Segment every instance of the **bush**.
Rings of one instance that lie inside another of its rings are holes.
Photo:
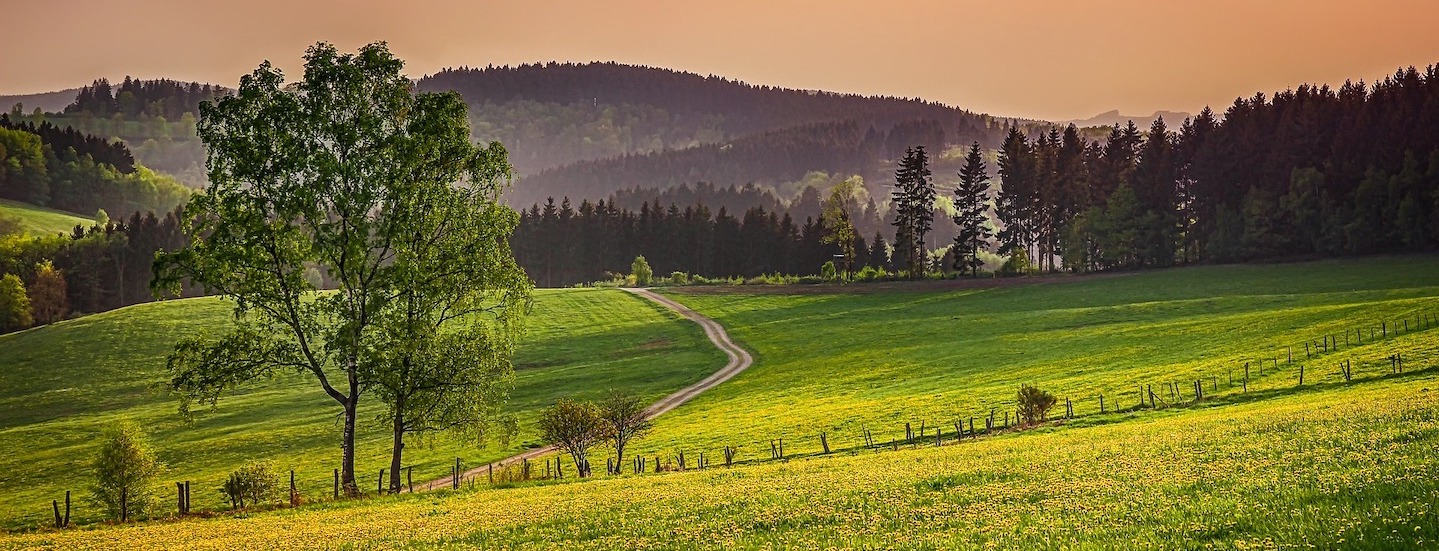
[[[634,260],[631,267],[631,276],[633,279],[632,285],[643,287],[651,284],[653,276],[652,270],[644,256],[637,256]]]
[[[687,273],[680,271],[675,271],[670,276],[670,283],[677,285],[687,285],[689,282],[689,277]]]
[[[1025,384],[1020,387],[1017,396],[1017,400],[1019,407],[1019,414],[1026,425],[1032,425],[1045,420],[1048,412],[1057,401],[1054,396],[1038,388]]]
[[[247,504],[258,505],[274,499],[277,495],[281,482],[279,474],[274,468],[272,462],[266,460],[249,462],[230,474],[222,486],[221,493],[230,499],[232,508],[245,508]]]
[[[820,276],[825,281],[834,281],[838,279],[837,269],[833,260],[825,262],[822,266]]]
[[[127,520],[135,515],[143,514],[151,506],[154,495],[153,483],[161,468],[138,426],[131,422],[123,422],[106,432],[104,442],[93,464],[95,480],[92,489],[92,498],[113,517]],[[122,509],[122,496],[125,505]]]
[[[609,437],[609,426],[603,417],[600,407],[591,402],[562,398],[553,405],[541,411],[538,420],[538,427],[545,441],[570,454],[576,466],[580,477],[587,477],[592,472],[588,463],[589,448]]]
[[[1027,253],[1022,249],[1017,247],[1011,250],[1008,258],[999,270],[999,275],[1008,277],[1027,274],[1030,270],[1030,265]]]

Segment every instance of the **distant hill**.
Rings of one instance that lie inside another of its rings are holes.
[[[1184,120],[1193,116],[1187,112],[1165,111],[1157,111],[1147,116],[1138,116],[1122,115],[1119,110],[1112,110],[1087,119],[1066,121],[1062,124],[1074,124],[1080,128],[1102,126],[1125,125],[1132,120],[1138,127],[1145,128],[1151,125],[1156,118],[1163,117],[1169,127],[1176,127]]]
[[[526,205],[549,196],[600,199],[615,191],[639,186],[660,187],[704,181],[720,184],[775,183],[796,179],[809,171],[868,173],[910,145],[927,144],[933,149],[977,141],[989,148],[997,145],[1011,122],[920,99],[856,95],[759,86],[719,77],[616,63],[556,64],[450,69],[417,80],[419,89],[427,91],[455,90],[470,104],[472,129],[476,139],[503,141],[522,180],[509,197],[511,204]]]
[[[18,220],[21,232],[28,232],[33,235],[46,235],[59,233],[70,234],[76,225],[88,226],[93,225],[94,221],[72,213],[45,208],[10,200],[0,199],[0,219],[7,218]]]
[[[17,102],[23,105],[23,111],[28,114],[38,107],[45,112],[59,112],[76,99],[79,88],[71,88],[58,91],[33,94],[13,95],[0,95],[0,109],[8,113]]]
[[[659,188],[705,181],[723,186],[753,183],[772,186],[793,181],[810,172],[880,177],[907,146],[924,144],[937,153],[949,147],[977,141],[987,148],[997,147],[1009,125],[1031,121],[1001,119],[922,99],[844,94],[753,85],[721,77],[610,62],[447,69],[415,81],[419,91],[457,91],[469,105],[473,138],[484,141],[497,140],[506,145],[520,181],[506,200],[521,206],[553,197],[603,199],[617,191],[639,187]],[[194,188],[204,184],[204,150],[194,131],[193,105],[224,90],[168,80],[144,81],[128,79],[115,86],[102,79],[86,87],[54,93],[57,97],[43,107],[52,123],[128,143],[138,162],[172,175]],[[163,120],[149,111],[165,108]]]

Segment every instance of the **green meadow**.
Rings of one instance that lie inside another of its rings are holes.
[[[215,409],[201,409],[191,423],[179,416],[176,398],[164,391],[165,358],[177,339],[195,332],[223,330],[228,322],[231,304],[218,299],[202,298],[144,304],[0,336],[0,450],[0,516],[0,525],[11,528],[42,525],[50,520],[50,501],[71,489],[77,502],[75,523],[100,519],[99,511],[83,502],[91,476],[88,470],[103,430],[121,419],[133,420],[145,429],[167,471],[162,477],[173,491],[173,481],[192,480],[193,509],[218,509],[225,505],[218,488],[225,475],[248,459],[272,459],[280,470],[295,469],[302,495],[328,498],[339,458],[338,407],[308,377],[293,375],[259,383],[221,400]],[[538,290],[526,335],[516,359],[516,381],[508,407],[517,418],[521,431],[508,445],[437,439],[407,445],[405,465],[412,465],[415,484],[448,475],[456,456],[472,467],[537,444],[534,415],[561,395],[596,396],[608,387],[628,388],[648,399],[657,399],[700,378],[724,363],[724,355],[710,345],[696,325],[654,304],[619,290]],[[377,422],[367,422],[358,440],[357,475],[362,489],[375,487],[380,469],[389,466],[389,433]],[[371,401],[370,409],[377,418],[380,405]]]
[[[543,481],[316,504],[300,508],[114,527],[93,524],[62,532],[43,529],[0,538],[0,547],[195,549],[349,546],[355,548],[563,547],[576,549],[837,547],[842,548],[1407,548],[1433,546],[1439,535],[1439,455],[1439,327],[1439,257],[1397,256],[1298,263],[1208,266],[1101,277],[1049,278],[1002,288],[809,287],[665,290],[667,295],[718,321],[757,360],[751,368],[664,416],[634,450],[672,469],[685,452],[688,470]],[[94,433],[121,416],[142,421],[175,477],[201,481],[196,506],[219,510],[218,478],[243,459],[263,455],[305,474],[302,493],[326,495],[335,456],[334,410],[303,380],[275,381],[226,400],[191,425],[176,417],[174,401],[155,391],[168,343],[186,331],[223,323],[224,303],[203,299],[138,306],[4,337],[3,446],[23,451],[0,464],[3,488],[11,527],[43,525],[50,500],[65,488],[83,489]],[[511,403],[527,432],[507,448],[477,449],[444,442],[416,454],[416,474],[443,475],[454,455],[492,460],[534,444],[533,412],[562,394],[590,394],[607,385],[637,388],[654,399],[724,364],[694,324],[619,290],[540,291]],[[1060,398],[1049,423],[1026,431],[1001,427],[1021,383],[1035,384]],[[362,438],[363,474],[384,466],[384,435],[377,431]],[[989,434],[955,440],[954,424],[974,417],[979,431],[992,410],[1001,426]],[[1159,404],[1139,408],[1140,388],[1154,389]],[[737,449],[735,467],[720,466],[724,446]],[[782,439],[786,458],[771,459],[771,443]],[[906,422],[925,437],[902,442]],[[694,468],[701,452],[710,468]],[[1337,367],[1352,364],[1351,381]],[[1076,415],[1063,419],[1066,399]],[[833,450],[822,454],[821,432]]]
[[[93,220],[84,218],[74,214],[45,208],[8,200],[0,199],[0,218],[14,218],[20,221],[21,228],[35,235],[46,235],[58,233],[70,234],[76,225],[82,225],[87,227],[94,224]]]

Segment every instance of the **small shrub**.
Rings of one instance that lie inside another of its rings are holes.
[[[651,285],[653,277],[653,271],[644,256],[637,256],[632,263],[631,270],[631,275],[633,278],[633,285],[642,287]]]
[[[259,505],[273,500],[276,496],[281,483],[280,477],[272,462],[267,460],[249,462],[230,474],[222,486],[221,493],[230,499],[232,508],[244,508],[248,505]]]
[[[832,282],[838,279],[837,269],[833,260],[831,260],[824,263],[821,268],[820,276],[823,280]]]
[[[93,464],[95,480],[92,489],[93,499],[107,510],[112,517],[127,519],[144,513],[152,503],[154,496],[153,483],[161,469],[140,428],[132,422],[123,422],[114,428],[107,431],[100,451]],[[122,494],[125,507],[121,508]]]
[[[999,271],[1000,275],[1006,277],[1022,275],[1027,274],[1030,270],[1030,265],[1027,253],[1022,249],[1016,247],[1010,251],[1009,257],[1001,267]]]
[[[1057,401],[1053,395],[1036,387],[1025,384],[1020,387],[1017,396],[1017,400],[1019,407],[1019,414],[1026,425],[1032,425],[1045,420],[1048,412]]]
[[[675,271],[670,276],[670,283],[676,285],[687,285],[690,279],[687,273],[680,271]]]

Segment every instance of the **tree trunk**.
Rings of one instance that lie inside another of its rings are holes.
[[[403,439],[404,435],[404,426],[402,417],[397,412],[393,424],[393,434],[392,455],[390,469],[390,493],[395,494],[401,492],[401,482],[402,456],[404,445]],[[400,409],[401,403],[396,403],[396,409]]]
[[[614,468],[610,474],[619,474],[619,471],[622,470],[624,451],[624,444],[617,440],[615,443],[616,452],[617,454]]]
[[[357,414],[357,396],[352,386],[350,397],[344,406],[344,425],[342,439],[341,485],[346,496],[353,497],[357,496],[359,492],[355,476],[355,430]]]

